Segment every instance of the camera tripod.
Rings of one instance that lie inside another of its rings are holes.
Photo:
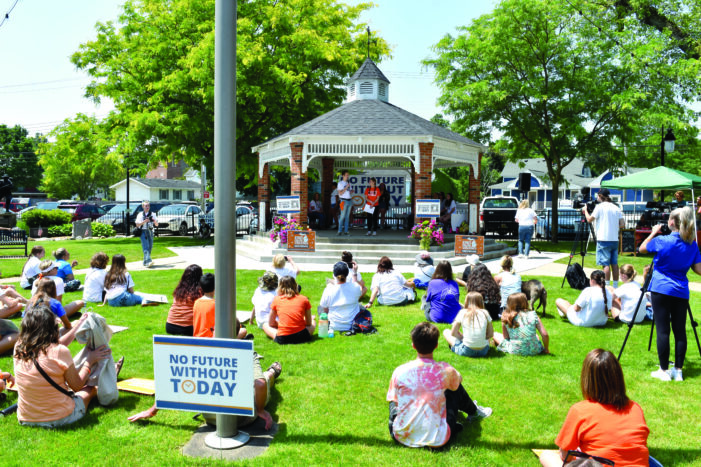
[[[635,324],[638,314],[640,311],[640,306],[649,287],[653,271],[653,264],[650,262],[649,271],[641,287],[641,295],[636,305],[635,312],[630,322],[627,324],[628,330],[625,337],[617,358],[620,362],[621,357],[632,329]],[[701,342],[700,342],[697,330],[698,323],[694,319],[689,302],[687,305],[687,311],[695,337],[700,356],[701,356]],[[648,344],[648,351],[650,351],[654,332],[655,324],[653,319]]]
[[[579,246],[581,258],[581,265],[584,266],[584,258],[587,253],[590,236],[596,240],[595,231],[594,233],[593,227],[586,219],[584,215],[582,214],[579,222],[573,243],[567,266],[568,270],[577,251],[577,246]],[[563,289],[566,277],[567,276],[563,276],[563,280],[561,286]]]

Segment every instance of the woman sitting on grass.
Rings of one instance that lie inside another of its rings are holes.
[[[56,298],[56,292],[55,283],[48,278],[43,278],[36,281],[36,292],[28,303],[23,317],[30,308],[37,306],[48,306],[50,310],[54,313],[58,326],[60,322],[64,326],[59,329],[59,343],[63,345],[68,346],[75,338],[75,334],[79,325],[88,317],[88,312],[79,318],[75,326],[70,321],[68,317],[75,314],[77,311],[73,301],[69,306],[72,310],[70,314]]]
[[[500,303],[501,311],[503,311],[507,305],[507,300],[510,295],[521,292],[522,286],[522,281],[520,276],[513,271],[513,261],[511,257],[505,254],[500,261],[501,270],[494,278],[495,281],[500,288],[501,301]]]
[[[541,464],[546,467],[563,465],[568,451],[578,450],[591,456],[596,456],[611,460],[617,465],[640,466],[657,465],[650,462],[647,440],[649,432],[641,407],[627,397],[623,373],[620,364],[611,352],[601,349],[596,349],[589,352],[584,360],[581,373],[581,390],[584,400],[572,405],[555,441],[560,451],[544,451],[540,457]]]
[[[173,293],[173,303],[169,311],[165,328],[167,333],[172,335],[193,336],[193,312],[194,302],[202,296],[202,291],[200,285],[200,280],[203,274],[202,268],[198,265],[189,265],[184,271],[178,284]]]
[[[268,322],[263,328],[265,334],[279,344],[297,344],[311,341],[315,328],[315,320],[311,313],[311,305],[308,298],[298,293],[298,286],[294,278],[290,276],[285,276],[279,279],[278,295],[272,301]]]
[[[106,268],[110,258],[103,252],[99,252],[94,254],[90,262],[91,270],[86,274],[83,295],[83,302],[102,303],[104,299],[104,283],[107,272]]]
[[[373,277],[371,285],[372,294],[369,301],[366,306],[367,310],[371,307],[376,298],[381,305],[396,305],[401,306],[414,301],[415,299],[414,285],[413,280],[406,280],[400,272],[394,270],[392,262],[387,256],[383,256],[379,260],[376,273]]]
[[[463,309],[458,313],[452,325],[452,329],[444,329],[443,334],[453,352],[459,355],[469,357],[486,357],[490,347],[489,342],[494,334],[491,317],[484,307],[483,299],[481,293],[474,292],[468,292]]]
[[[86,363],[76,370],[69,348],[59,343],[59,331],[55,321],[55,316],[48,307],[40,303],[28,309],[22,321],[20,334],[15,349],[14,358],[15,382],[18,388],[18,404],[17,417],[21,425],[39,426],[47,428],[54,428],[74,423],[85,415],[90,402],[97,392],[97,387],[85,385],[91,373],[90,367],[94,364],[110,355],[111,351],[106,345],[86,352]],[[70,389],[77,392],[71,394]]]
[[[45,250],[43,246],[37,245],[32,248],[32,249],[29,257],[23,267],[20,281],[20,285],[23,289],[28,290],[32,289],[32,284],[40,274],[39,266],[41,263],[45,255]]]
[[[78,262],[74,260],[69,264],[70,254],[65,248],[60,248],[53,252],[53,256],[56,258],[56,262],[58,267],[57,276],[61,278],[64,282],[65,291],[70,292],[78,290],[81,284],[81,281],[75,279],[72,268],[77,266]]]
[[[126,260],[124,255],[116,254],[112,258],[112,264],[105,278],[105,300],[110,306],[114,307],[131,306],[142,304],[142,297],[134,293],[134,282],[130,274],[126,268]]]
[[[630,323],[635,315],[635,323],[641,323],[646,315],[646,311],[647,299],[640,300],[641,294],[641,284],[634,280],[637,273],[631,264],[622,265],[619,273],[622,284],[613,291],[611,311],[612,317],[626,323]],[[636,307],[640,301],[640,305],[636,312]]]
[[[567,300],[559,297],[556,301],[556,305],[559,313],[562,318],[567,318],[574,326],[592,327],[603,326],[607,324],[609,306],[612,302],[612,297],[611,293],[605,286],[605,276],[603,271],[599,270],[594,270],[590,277],[590,286],[582,291],[574,304],[570,304]]]
[[[267,322],[268,324],[268,319],[272,302],[277,294],[278,282],[278,277],[274,272],[266,271],[263,276],[258,278],[259,287],[255,291],[251,300],[253,305],[253,310],[252,319],[255,319],[257,326],[262,330]]]
[[[535,311],[529,310],[528,301],[524,293],[519,292],[508,296],[507,305],[501,317],[503,334],[494,332],[494,340],[497,345],[497,350],[515,355],[528,356],[537,355],[541,353],[549,354],[549,336],[544,326]],[[542,342],[538,339],[536,331],[541,334]]]
[[[463,308],[459,302],[460,294],[460,288],[466,285],[461,279],[454,278],[451,264],[447,261],[440,261],[437,266],[428,285],[426,294],[424,298],[425,302],[424,313],[427,321],[431,321],[437,323],[453,323],[457,314]]]
[[[485,263],[480,263],[473,267],[466,281],[466,287],[469,292],[477,292],[482,295],[484,302],[485,308],[489,313],[492,320],[498,320],[500,313],[500,289]]]

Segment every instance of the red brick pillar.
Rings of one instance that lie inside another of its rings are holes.
[[[264,216],[266,229],[270,229],[271,224],[270,207],[270,183],[269,164],[265,163],[263,170],[263,175],[258,177],[258,201],[260,207],[260,203],[265,203],[265,212],[259,213]]]
[[[292,215],[302,226],[306,227],[308,223],[308,218],[307,211],[309,202],[308,195],[308,182],[307,173],[302,171],[302,165],[303,143],[299,142],[290,143],[291,151],[291,159],[290,163],[291,175],[291,196],[299,195],[300,199],[300,213]]]
[[[419,143],[419,171],[415,174],[414,189],[414,199],[426,199],[430,198],[431,192],[432,160],[432,151],[435,143]],[[416,210],[415,201],[414,202],[414,214],[416,214]],[[421,220],[415,217],[415,223],[417,223]]]
[[[474,167],[470,166],[468,193],[468,202],[470,206],[475,205],[476,208],[469,207],[469,212],[474,212],[478,218],[479,214],[479,208],[481,200],[481,174],[479,169],[475,177]],[[471,219],[468,213],[468,224],[470,227],[470,231],[475,232],[479,231],[479,218]],[[481,162],[483,154],[480,151],[478,158],[478,167],[481,168]]]
[[[332,189],[332,184],[334,181],[334,159],[330,158],[322,158],[322,172],[321,176],[322,180],[321,199],[323,208],[323,212],[328,225],[331,225],[332,219],[330,218],[331,214],[330,207],[330,200]]]
[[[414,218],[415,214],[415,203],[416,195],[415,197],[416,189],[416,169],[412,163],[410,176],[411,178],[411,185],[410,190],[411,188],[410,196],[411,214],[411,218]]]

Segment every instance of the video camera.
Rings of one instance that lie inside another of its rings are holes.
[[[658,224],[662,224],[662,228],[660,232],[661,235],[667,235],[671,233],[671,231],[667,225],[671,212],[678,207],[680,207],[680,203],[674,202],[662,202],[648,201],[646,205],[645,211],[643,211],[640,223],[642,225],[651,227]]]
[[[588,214],[592,214],[595,208],[598,203],[598,200],[588,200],[588,196],[577,195],[574,199],[572,205],[574,209],[581,210],[582,207],[586,206]]]

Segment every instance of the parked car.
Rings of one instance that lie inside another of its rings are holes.
[[[251,207],[243,205],[237,205],[236,210],[236,234],[244,233],[249,235],[258,230],[258,217]],[[215,207],[204,216],[205,222],[209,225],[212,232],[214,232],[215,224],[214,218],[215,214]]]
[[[199,228],[199,219],[202,212],[199,206],[186,204],[176,204],[164,207],[157,213],[158,221],[158,231],[165,231],[176,232],[183,236],[198,232]]]
[[[38,209],[47,210],[52,210],[57,209],[59,205],[59,201],[44,201],[36,204],[36,208]]]
[[[96,220],[96,222],[112,225],[116,232],[120,233],[124,233],[124,220],[127,216],[125,215],[126,211],[126,203],[122,204],[118,204],[111,209],[101,217]],[[140,202],[135,201],[129,203],[129,208],[131,212],[128,216],[128,225],[133,228],[136,217],[143,209]],[[155,202],[151,202],[151,211],[157,214],[165,206],[169,205],[169,203]]]
[[[112,208],[118,204],[119,203],[113,202],[108,202],[110,203],[105,203],[100,205],[100,206],[105,212],[109,212]]]
[[[17,203],[11,202],[10,205],[9,210],[10,212],[14,212],[16,213],[20,211],[25,207]],[[5,203],[3,200],[1,203],[0,201],[0,206],[4,213],[5,207]]]
[[[569,238],[574,239],[577,227],[582,218],[581,211],[571,208],[561,208],[558,209],[558,235],[560,239]],[[538,211],[538,223],[535,232],[536,237],[541,238],[552,238],[551,226],[552,218],[552,208]]]
[[[485,235],[490,232],[494,232],[501,236],[505,236],[510,234],[517,238],[518,228],[518,223],[515,222],[515,217],[519,202],[516,197],[508,196],[491,196],[484,198],[480,207],[480,235]]]
[[[78,220],[89,219],[95,221],[106,213],[104,209],[99,206],[93,204],[89,204],[79,204],[74,208],[70,208],[72,211],[72,217],[71,222],[74,222]],[[63,207],[58,209],[64,209]]]
[[[18,220],[21,219],[23,214],[29,211],[33,210],[37,208],[37,206],[30,206],[20,210],[17,214],[17,218]]]

